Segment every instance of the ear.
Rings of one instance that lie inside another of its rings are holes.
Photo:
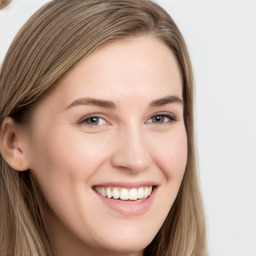
[[[18,171],[24,171],[28,169],[29,168],[27,158],[25,154],[25,138],[27,135],[25,134],[24,127],[21,127],[21,125],[15,122],[12,118],[8,117],[7,117],[3,120],[0,132],[0,150],[3,157],[8,164],[14,169]]]

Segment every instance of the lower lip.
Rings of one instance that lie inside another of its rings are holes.
[[[125,216],[137,216],[145,214],[150,208],[153,202],[155,196],[156,190],[156,188],[154,188],[150,196],[146,199],[135,201],[130,200],[124,201],[120,200],[110,199],[101,195],[96,192],[95,192],[104,204],[111,209]]]

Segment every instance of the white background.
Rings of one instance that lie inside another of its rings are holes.
[[[256,256],[256,115],[256,91],[255,87],[256,63],[256,3],[252,0],[185,0],[173,1],[159,0],[157,2],[165,8],[175,20],[183,34],[187,43],[193,64],[196,86],[196,123],[200,176],[207,217],[209,249],[211,256]],[[4,10],[0,10],[0,61],[1,63],[9,45],[15,34],[28,17],[47,0],[14,0],[12,4]]]

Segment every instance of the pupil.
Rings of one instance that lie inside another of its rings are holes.
[[[93,125],[98,124],[99,121],[97,117],[93,117],[89,118],[87,122],[90,124],[95,124]]]
[[[163,121],[163,117],[161,116],[155,116],[155,121],[158,122],[162,122]]]

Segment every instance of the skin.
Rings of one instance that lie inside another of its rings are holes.
[[[100,48],[79,63],[50,94],[39,102],[34,110],[30,124],[31,134],[19,132],[22,139],[15,141],[29,168],[36,178],[48,205],[45,211],[49,238],[55,256],[82,255],[103,255],[107,256],[122,255],[132,256],[142,255],[142,251],[154,238],[164,221],[177,195],[183,177],[187,159],[187,136],[183,119],[182,82],[181,74],[176,60],[170,49],[162,42],[152,37],[148,36],[115,42]],[[92,187],[106,182],[137,184],[143,182],[154,183],[156,188],[153,200],[146,213],[129,216],[116,211],[104,204]],[[111,106],[85,101],[80,98],[90,98],[111,101]],[[152,102],[169,96],[167,101],[153,105]],[[169,95],[177,100],[171,101]],[[97,119],[90,119],[93,115]]]

